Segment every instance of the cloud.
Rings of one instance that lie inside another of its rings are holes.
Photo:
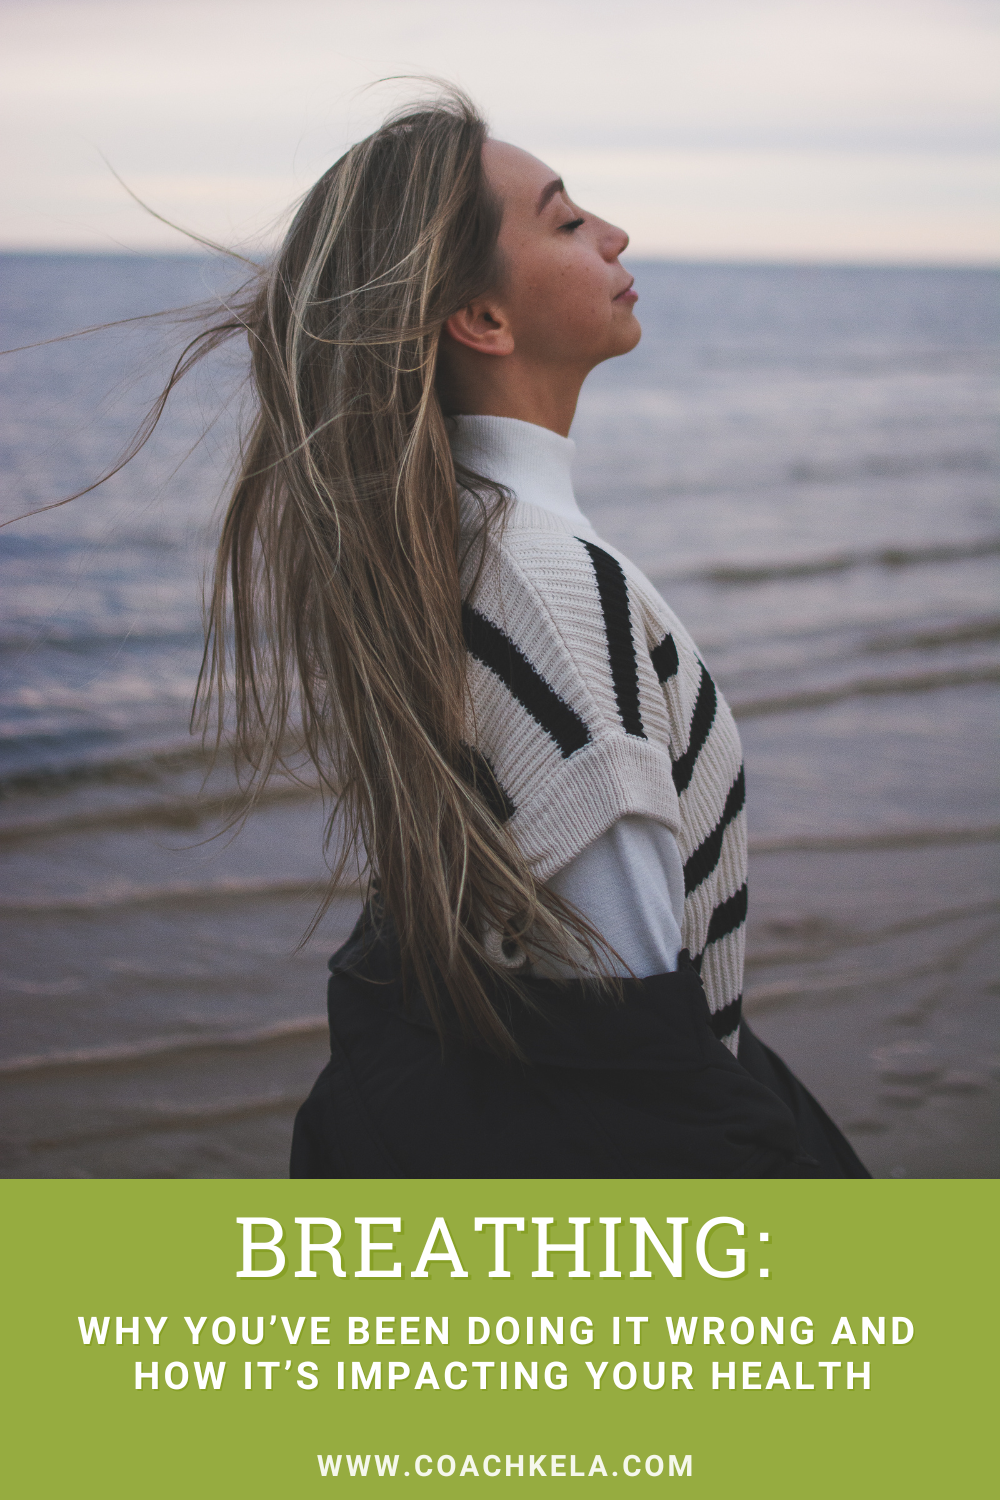
[[[371,85],[385,74],[430,72],[460,82],[483,104],[498,133],[573,169],[594,208],[635,228],[636,245],[654,253],[987,260],[1000,251],[987,219],[995,190],[997,42],[994,7],[965,0],[698,0],[622,0],[614,6],[589,0],[504,0],[502,7],[473,0],[267,0],[72,0],[6,0],[0,114],[8,147],[3,169],[7,245],[182,246],[126,199],[99,163],[98,150],[161,211],[212,236],[251,238],[269,231],[286,206],[410,84]]]

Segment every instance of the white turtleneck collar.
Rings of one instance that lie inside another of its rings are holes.
[[[547,511],[578,528],[592,529],[577,504],[572,485],[571,467],[575,451],[575,443],[548,429],[516,419],[481,415],[460,415],[449,419],[449,426],[453,425],[451,447],[455,462],[510,489],[520,503]]]

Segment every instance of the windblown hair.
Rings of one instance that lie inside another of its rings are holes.
[[[253,413],[222,527],[207,603],[207,631],[192,723],[232,748],[249,807],[274,772],[309,773],[326,797],[330,879],[317,921],[356,861],[365,871],[374,920],[386,925],[399,950],[404,984],[420,988],[443,1038],[453,1020],[501,1055],[519,1055],[496,1001],[497,984],[534,959],[555,958],[615,991],[608,960],[618,956],[573,906],[536,881],[514,839],[493,813],[498,794],[487,762],[477,753],[461,620],[463,562],[492,524],[502,524],[508,491],[476,474],[455,471],[440,394],[439,351],[446,318],[504,280],[498,241],[502,213],[481,164],[487,124],[460,90],[447,88],[433,103],[400,111],[336,162],[306,195],[275,258],[252,274],[219,320],[204,308],[152,315],[197,325],[131,443],[110,470],[58,506],[89,493],[126,466],[150,439],[176,386],[201,360],[234,338],[248,339]],[[480,510],[475,536],[460,529],[459,482]]]
[[[541,952],[601,970],[601,940],[572,908],[537,883],[515,842],[490,810],[485,763],[471,751],[461,611],[459,491],[435,375],[445,319],[502,279],[497,245],[501,213],[481,164],[486,123],[456,90],[430,105],[397,113],[333,165],[306,196],[275,259],[243,299],[237,318],[210,330],[197,355],[241,327],[249,338],[256,411],[222,529],[210,599],[208,640],[199,689],[200,708],[231,736],[252,793],[279,767],[310,762],[330,799],[331,897],[351,860],[363,856],[378,905],[398,939],[405,981],[419,985],[442,1032],[450,1015],[501,1054],[517,1051],[491,997],[491,976]],[[500,487],[461,475],[480,498],[484,526],[500,515],[506,496]]]

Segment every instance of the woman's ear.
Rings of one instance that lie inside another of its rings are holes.
[[[515,343],[510,323],[501,305],[490,298],[480,298],[453,314],[445,321],[444,330],[453,341],[478,353],[489,355],[508,355],[514,352]]]

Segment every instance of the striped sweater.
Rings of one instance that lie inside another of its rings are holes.
[[[469,741],[488,763],[501,791],[497,809],[543,883],[620,818],[631,813],[656,819],[674,832],[684,863],[685,893],[682,939],[701,972],[716,1034],[735,1051],[738,1040],[747,902],[744,780],[740,742],[733,717],[683,626],[642,573],[584,524],[516,500],[467,557],[463,622],[469,661]],[[471,528],[480,511],[465,498],[463,524]]]

